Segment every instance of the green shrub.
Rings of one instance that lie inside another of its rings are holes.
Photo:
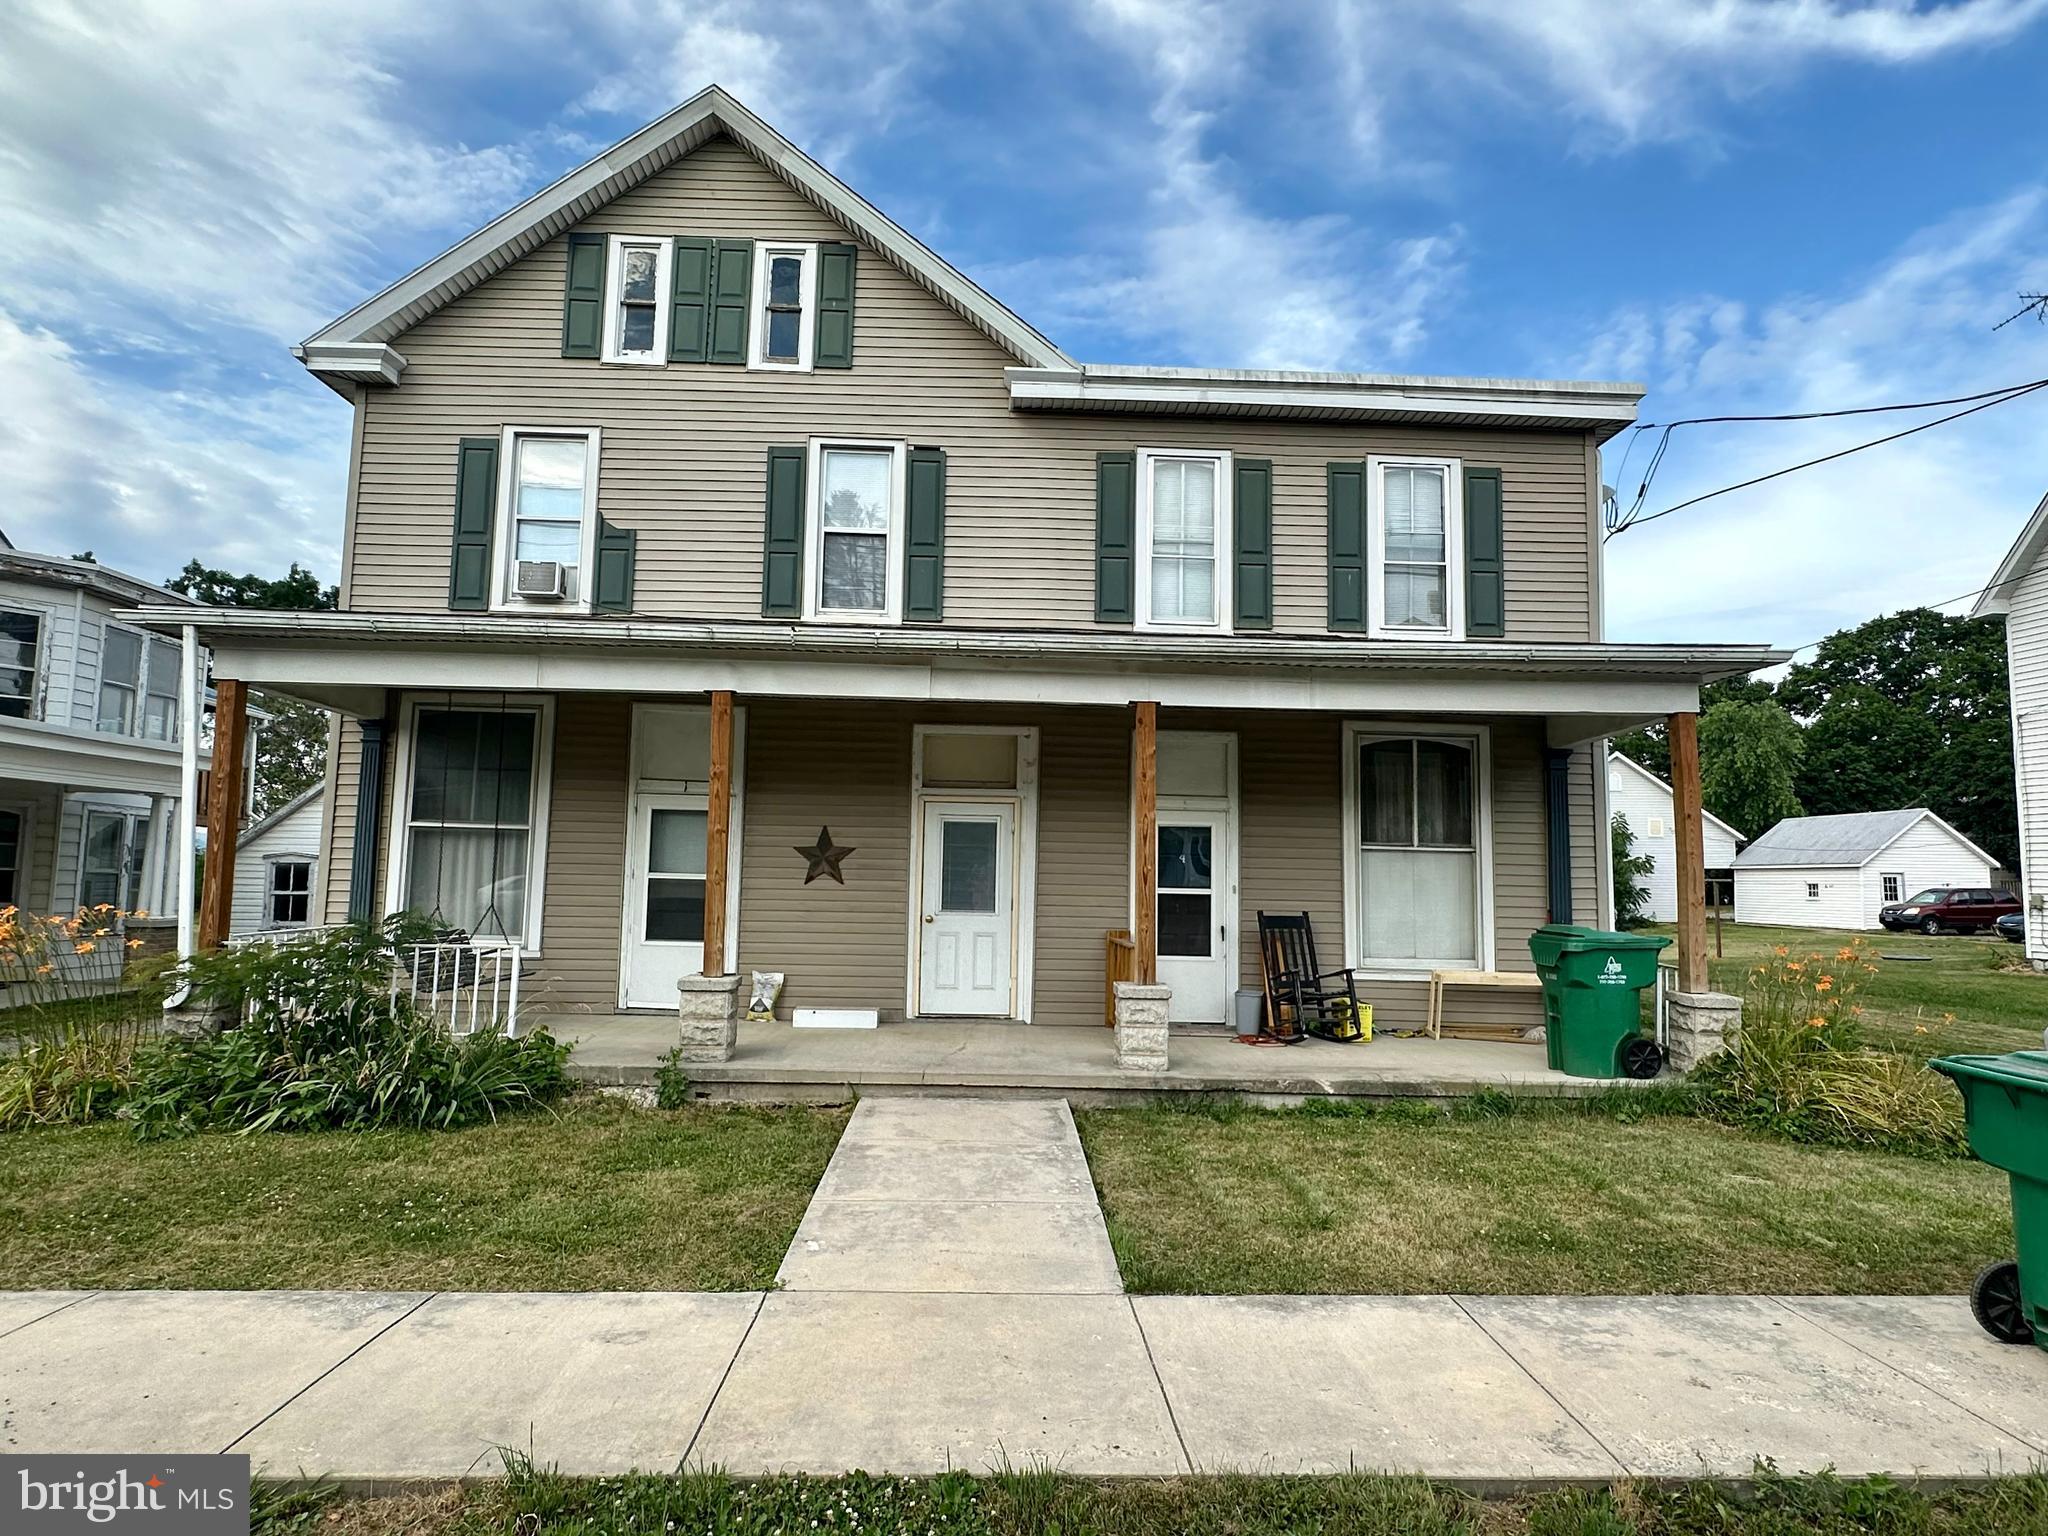
[[[683,1109],[691,1102],[691,1083],[678,1045],[660,1057],[657,1068],[655,1087],[655,1102],[657,1108],[665,1111]]]
[[[1745,978],[1742,1028],[1734,1048],[1702,1065],[1691,1078],[1707,1113],[1726,1122],[1770,1131],[1797,1141],[1939,1155],[1959,1155],[1967,1149],[1961,1103],[1950,1084],[1914,1059],[1864,1046],[1854,995],[1877,967],[1858,939],[1830,956],[1815,953],[1794,957],[1784,946]]]
[[[82,1124],[111,1116],[131,1090],[136,1050],[143,1037],[143,1026],[131,1019],[85,1017],[23,1031],[17,1038],[15,1052],[0,1057],[0,1132],[32,1125]]]
[[[471,1035],[456,1037],[423,1013],[393,981],[393,951],[418,940],[415,920],[400,917],[380,927],[356,925],[284,945],[256,944],[193,959],[188,971],[195,1003],[227,1012],[238,1021],[210,1038],[165,1040],[138,1054],[136,1087],[122,1113],[145,1139],[203,1129],[237,1131],[458,1127],[551,1102],[565,1092],[568,1049],[545,1030],[510,1039],[487,1024]]]

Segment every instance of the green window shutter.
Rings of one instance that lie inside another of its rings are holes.
[[[606,266],[606,235],[572,232],[567,238],[566,276],[561,356],[575,358],[598,358],[601,354]]]
[[[1327,467],[1327,492],[1328,626],[1331,630],[1365,631],[1369,612],[1365,465],[1358,463],[1330,463]]]
[[[1135,622],[1136,504],[1136,455],[1133,450],[1099,452],[1097,456],[1096,589],[1096,620],[1127,624]]]
[[[762,614],[766,617],[800,617],[802,605],[801,586],[804,538],[806,450],[802,445],[768,449]]]
[[[744,365],[747,361],[749,316],[752,300],[752,273],[753,247],[750,241],[716,241],[705,356],[711,363]]]
[[[904,619],[912,621],[937,622],[943,617],[943,557],[946,461],[944,451],[933,448],[911,448],[907,456],[907,486]]]
[[[1234,627],[1242,629],[1268,629],[1272,627],[1272,465],[1270,459],[1233,459],[1233,489],[1234,561],[1233,584]]]
[[[676,237],[672,265],[670,328],[667,357],[670,362],[698,363],[705,362],[710,325],[714,256],[714,244],[708,237]]]
[[[1464,473],[1465,559],[1465,633],[1472,638],[1502,638],[1505,632],[1502,476],[1498,468],[1467,468]]]
[[[464,437],[459,444],[449,598],[451,610],[482,610],[488,608],[490,597],[493,534],[497,498],[500,440],[494,437]]]
[[[849,243],[824,243],[818,247],[819,268],[813,366],[817,368],[848,368],[852,367],[854,298],[857,247]]]
[[[633,607],[637,530],[616,527],[600,518],[595,560],[595,573],[592,589],[593,610],[604,612],[631,612]]]

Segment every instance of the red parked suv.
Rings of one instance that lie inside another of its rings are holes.
[[[2020,900],[2009,892],[1988,888],[1934,888],[1923,890],[1903,902],[1882,906],[1878,917],[1885,928],[1896,931],[1914,929],[1931,936],[1945,931],[1974,932],[1989,930],[1999,917],[2022,910]]]

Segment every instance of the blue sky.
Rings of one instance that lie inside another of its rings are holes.
[[[1992,328],[2024,289],[2048,289],[2048,130],[2036,110],[2048,64],[2048,0],[1863,5],[1827,0],[1292,0],[1106,0],[1032,4],[635,1],[565,7],[522,0],[34,3],[0,44],[0,525],[16,542],[166,576],[193,555],[238,569],[337,568],[348,410],[292,362],[286,346],[556,175],[716,79],[1078,356],[1091,360],[1641,380],[1645,418],[1824,409],[1956,394],[2048,375],[2048,326]],[[1609,546],[1609,633],[1616,638],[1804,642],[1875,613],[1979,586],[2048,483],[2048,393],[1632,531]],[[1690,430],[1667,456],[1650,508],[1877,434],[1869,421]]]

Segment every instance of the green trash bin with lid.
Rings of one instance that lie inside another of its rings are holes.
[[[2006,1343],[2033,1343],[2048,1351],[2048,1051],[2023,1051],[2000,1055],[1963,1055],[1935,1059],[1928,1064],[1953,1080],[1963,1095],[1970,1147],[1981,1160],[2009,1173],[2018,1259],[1988,1265],[1972,1285],[1972,1311],[1985,1330]]]
[[[1528,943],[1543,987],[1548,1060],[1551,1068],[1579,1078],[1654,1077],[1663,1067],[1663,1054],[1656,1042],[1642,1035],[1639,992],[1654,984],[1658,954],[1672,942],[1664,937],[1605,931],[1569,924],[1548,924],[1533,932]]]

